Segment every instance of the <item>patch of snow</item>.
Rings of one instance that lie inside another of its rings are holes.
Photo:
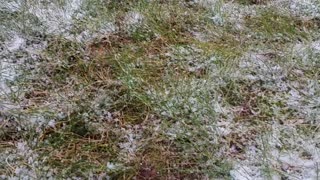
[[[48,122],[48,126],[54,128],[56,124],[55,120],[51,120]]]
[[[67,33],[68,29],[72,25],[73,21],[73,15],[74,17],[76,11],[80,8],[83,1],[84,0],[71,0],[69,1],[65,1],[65,5],[61,7],[61,6],[53,2],[50,2],[44,6],[42,3],[38,3],[33,5],[29,8],[29,13],[33,14],[47,27],[48,33],[61,34]],[[79,16],[79,13],[76,14]]]
[[[24,2],[17,0],[19,1],[5,1],[1,3],[0,4],[0,9],[5,9],[11,11],[9,12],[14,12],[19,11],[22,6],[22,3]]]
[[[19,50],[19,48],[21,48],[25,43],[25,39],[22,38],[17,35],[15,35],[12,40],[12,41],[7,44],[7,49],[12,52],[13,51]]]
[[[126,25],[131,26],[135,26],[139,24],[143,21],[144,18],[143,15],[138,12],[132,11],[128,12],[125,16],[124,21],[126,24]]]
[[[18,75],[17,70],[16,72],[17,64],[16,60],[17,61],[13,55],[13,57],[9,54],[14,53],[15,53],[21,49],[25,44],[25,40],[19,36],[18,35],[14,35],[12,39],[12,40],[4,42],[4,49],[0,52],[0,56],[3,58],[0,61],[0,103],[1,101],[0,108],[1,110],[8,109],[11,107],[13,107],[10,102],[6,98],[14,88],[15,87],[9,87],[7,83],[14,80]]]
[[[289,11],[293,14],[297,16],[307,18],[305,17],[311,18],[320,17],[320,4],[318,0],[280,0],[276,1],[272,1],[271,5],[272,5],[277,8],[281,10],[279,11]]]
[[[234,166],[233,170],[230,171],[230,174],[234,180],[242,180],[246,179],[251,180],[252,179],[258,180],[262,180],[264,179],[262,175],[261,170],[257,167],[244,165],[240,163],[235,165]]]
[[[130,162],[131,160],[135,158],[136,155],[135,155],[139,148],[140,144],[139,145],[142,135],[142,129],[137,126],[133,127],[125,128],[121,128],[121,134],[123,134],[123,138],[122,136],[123,142],[119,143],[120,151],[119,153],[121,158],[126,162]]]

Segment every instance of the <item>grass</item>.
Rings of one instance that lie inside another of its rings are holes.
[[[180,3],[167,3],[159,5],[155,3],[130,4],[128,8],[135,8],[142,14],[145,19],[142,25],[131,32],[124,29],[123,25],[119,23],[118,32],[112,33],[105,38],[88,44],[79,43],[60,37],[55,37],[49,40],[48,46],[43,53],[43,61],[36,72],[44,78],[38,79],[33,79],[33,90],[25,94],[32,101],[36,101],[39,107],[43,97],[56,99],[53,94],[66,97],[68,93],[74,92],[75,96],[69,96],[67,102],[75,105],[76,110],[68,113],[64,119],[58,120],[55,127],[43,129],[39,137],[39,143],[36,148],[42,157],[46,157],[46,164],[58,170],[63,177],[72,175],[83,176],[88,170],[96,173],[103,172],[107,167],[105,162],[112,162],[127,167],[112,172],[112,177],[125,178],[138,177],[142,178],[165,177],[199,177],[208,174],[213,177],[227,176],[228,165],[223,161],[216,159],[214,155],[215,147],[210,148],[205,142],[210,140],[210,136],[206,132],[206,128],[202,126],[197,116],[189,120],[190,112],[182,116],[188,123],[182,126],[182,132],[177,134],[177,138],[168,141],[166,131],[180,121],[178,117],[167,117],[159,114],[157,108],[163,106],[145,92],[149,89],[154,89],[161,92],[163,87],[171,83],[175,65],[169,67],[170,59],[164,55],[172,47],[196,43],[207,46],[197,40],[187,31],[191,28],[202,25],[207,22],[201,19],[200,10],[187,8],[187,13],[183,14],[185,10]],[[139,146],[134,158],[128,156],[129,160],[120,158],[121,144],[126,142],[126,137],[136,133],[125,135],[128,130],[138,125],[144,129],[140,139],[138,139]],[[103,93],[110,98],[111,104],[100,103],[97,109],[90,108],[86,103],[99,103],[90,99],[95,97],[95,93]],[[148,130],[152,123],[150,117],[161,120],[159,133]],[[97,115],[103,110],[112,114],[111,122],[106,122]],[[97,121],[100,125],[105,127],[103,135],[100,131],[91,131],[93,121]],[[165,162],[163,158],[159,159],[159,153],[168,158]],[[184,77],[185,69],[176,78]],[[40,82],[44,79],[49,83],[45,86]],[[117,127],[124,128],[124,132],[118,132]],[[199,126],[201,131],[196,130],[192,125]],[[190,136],[187,131],[193,132],[194,137]],[[207,161],[211,162],[205,166]],[[175,104],[174,108],[178,108]]]
[[[270,179],[275,172],[283,170],[274,169],[274,160],[271,153],[273,146],[265,135],[273,131],[273,124],[281,123],[285,124],[296,117],[307,119],[297,108],[290,106],[292,89],[295,83],[306,84],[318,78],[317,68],[310,65],[317,62],[317,54],[308,53],[312,62],[304,61],[302,57],[290,51],[292,44],[307,42],[315,35],[317,24],[312,21],[306,21],[274,9],[257,9],[257,16],[245,16],[242,30],[238,29],[227,23],[216,25],[211,18],[216,13],[198,4],[193,4],[183,1],[172,1],[150,2],[140,1],[87,1],[81,5],[84,17],[73,16],[74,23],[70,29],[70,36],[51,34],[44,36],[47,44],[35,61],[26,62],[22,76],[15,81],[23,91],[18,94],[12,93],[15,100],[23,105],[15,119],[27,124],[22,132],[13,132],[17,139],[9,135],[0,136],[3,142],[19,141],[26,142],[36,156],[34,160],[38,165],[26,166],[28,170],[34,171],[37,178],[46,177],[48,173],[57,178],[66,178],[70,177],[89,178],[106,176],[115,179],[230,179],[234,164],[249,157],[249,149],[253,147],[259,149],[263,176]],[[243,7],[253,7],[268,4],[270,1],[235,1]],[[317,134],[318,127],[309,125],[296,128],[300,134]],[[89,36],[102,29],[106,32],[94,38],[74,38],[86,29]],[[134,23],[129,22],[129,14],[140,17],[139,21]],[[318,105],[311,100],[314,94],[300,102]],[[303,70],[304,78],[294,73],[297,70]],[[33,125],[28,124],[29,119],[38,122]],[[105,30],[105,24],[114,25]],[[61,2],[59,6],[65,6],[67,2]],[[224,1],[219,1],[221,7]],[[305,92],[304,88],[298,92]]]
[[[259,34],[259,36],[264,36],[268,39],[282,42],[299,40],[300,41],[310,38],[308,31],[312,31],[315,27],[315,26],[312,22],[308,22],[292,16],[284,14],[280,14],[272,9],[266,9],[261,12],[260,16],[253,17],[249,17],[245,20],[246,22],[246,26]]]

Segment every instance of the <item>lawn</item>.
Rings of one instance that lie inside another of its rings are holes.
[[[0,179],[208,179],[319,179],[320,173],[320,2],[316,0],[178,0],[138,0],[134,1],[92,0],[27,1],[17,0],[8,0],[0,5],[1,19],[0,30]]]

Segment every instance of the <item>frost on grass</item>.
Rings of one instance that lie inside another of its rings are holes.
[[[278,179],[278,178],[285,177],[291,179],[314,179],[319,176],[317,169],[319,162],[319,149],[317,142],[319,138],[317,134],[311,139],[310,139],[309,135],[301,134],[300,130],[301,126],[304,126],[300,120],[295,122],[288,122],[284,125],[274,124],[272,127],[272,131],[262,136],[256,140],[261,148],[258,148],[254,146],[249,147],[246,154],[246,160],[238,163],[231,172],[234,177],[241,178],[251,178],[260,179],[267,174],[267,176]]]
[[[14,149],[8,149],[4,151],[2,151],[3,156],[1,156],[2,161],[0,165],[5,167],[6,170],[9,176],[5,177],[6,178],[10,178],[15,179],[24,178],[26,177],[34,179],[39,178],[52,178],[52,173],[53,175],[54,171],[48,167],[43,165],[41,161],[39,161],[39,155],[27,144],[29,143],[25,141],[21,141],[16,143],[16,148]],[[40,175],[39,172],[43,172]]]
[[[261,82],[258,88],[263,88],[263,91],[273,91],[272,97],[268,97],[268,107],[271,112],[272,124],[265,124],[266,128],[272,129],[259,135],[254,139],[255,145],[246,146],[245,160],[242,160],[235,164],[234,168],[230,174],[237,179],[246,178],[263,179],[263,175],[270,178],[309,179],[315,179],[318,175],[317,167],[319,162],[319,149],[316,144],[319,133],[317,127],[319,115],[318,111],[319,101],[319,84],[317,76],[318,69],[317,65],[318,57],[317,41],[309,41],[304,43],[290,44],[281,51],[276,51],[272,52],[264,50],[264,53],[250,52],[244,56],[240,63],[242,78],[251,81]],[[264,92],[264,96],[269,96]]]
[[[129,178],[135,177],[186,178],[194,179],[224,177],[231,175],[234,179],[263,179],[267,178],[314,179],[319,176],[318,168],[319,160],[319,70],[320,48],[318,26],[319,2],[314,0],[300,1],[279,0],[275,1],[193,1],[163,2],[149,5],[154,1],[142,1],[136,4],[119,1],[86,1],[32,2],[26,6],[19,0],[2,3],[0,11],[5,20],[1,26],[2,54],[5,61],[1,61],[1,108],[8,98],[20,106],[10,107],[15,113],[0,114],[0,122],[5,128],[10,123],[15,126],[9,137],[1,128],[0,133],[5,142],[0,165],[8,177],[19,178],[26,175],[32,178],[102,177]],[[23,77],[15,71],[17,59],[24,73]],[[96,48],[97,52],[87,53],[89,48]],[[18,84],[25,90],[15,91]]]

